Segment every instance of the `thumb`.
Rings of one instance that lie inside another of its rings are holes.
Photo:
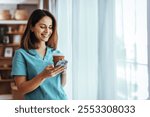
[[[50,69],[54,68],[54,65],[48,65],[47,67]]]

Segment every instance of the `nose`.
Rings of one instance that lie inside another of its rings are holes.
[[[45,32],[49,33],[47,32],[49,32],[49,28],[47,28],[49,27],[45,28]]]

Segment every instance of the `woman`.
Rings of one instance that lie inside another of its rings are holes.
[[[53,15],[49,12],[45,10],[42,10],[38,9],[34,11],[33,12],[28,21],[27,26],[21,40],[21,48],[15,51],[15,52],[12,63],[12,70],[11,74],[14,78],[14,79],[19,91],[23,94],[25,99],[34,100],[63,100],[67,99],[67,97],[63,89],[64,84],[65,86],[66,80],[66,67],[58,66],[60,67],[54,67],[53,64],[53,53],[60,53],[57,49],[56,51],[57,43],[57,38],[56,21]]]

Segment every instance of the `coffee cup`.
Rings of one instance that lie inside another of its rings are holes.
[[[64,60],[65,56],[64,58],[64,55],[53,55],[53,57],[54,67],[56,65],[58,61],[63,60]]]

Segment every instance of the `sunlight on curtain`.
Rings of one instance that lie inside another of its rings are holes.
[[[67,60],[68,60],[67,71],[67,83],[65,87],[64,87],[69,99],[72,99],[72,70],[72,45],[73,47],[72,38],[72,1],[70,0],[56,0],[57,11],[57,15],[58,31],[58,37],[59,39],[58,44],[58,48],[64,53],[66,61]]]
[[[122,99],[144,99],[148,98],[148,68],[147,57],[148,59],[147,50],[147,0],[116,0],[116,38],[117,46],[116,44],[117,56],[117,91],[117,98]]]
[[[73,57],[73,80],[72,78],[73,86],[73,99],[97,99],[97,87],[98,73],[97,75],[98,63],[97,59],[98,57],[98,47],[97,43],[98,29],[97,23],[98,19],[97,12],[97,0],[87,0],[73,0],[72,5],[73,5],[72,24],[73,22],[72,29],[72,36],[73,44],[72,42],[73,49],[72,53]]]
[[[98,56],[98,63],[99,61],[98,68],[98,99],[115,99],[116,95],[116,65],[115,42],[115,10],[114,8],[115,4],[114,0],[99,0],[98,3],[98,26],[99,24],[98,29],[99,34],[98,37],[98,47],[99,51]]]
[[[97,13],[97,0],[85,0],[58,0],[57,2],[58,12],[57,14],[59,38],[59,47],[64,53],[65,51],[66,59],[69,61],[68,66],[69,64],[68,70],[67,85],[65,88],[69,96],[69,99],[97,99],[97,85],[98,73],[97,75],[98,64],[97,60],[98,56],[97,51],[98,51],[97,47],[98,47],[97,41],[98,31],[97,26],[98,28],[97,21],[98,18]]]
[[[57,0],[57,14],[59,37],[59,47],[65,54],[68,61],[69,59],[67,87],[65,87],[70,99],[148,99],[148,82],[147,43],[147,0]]]
[[[148,59],[147,50],[147,4],[146,0],[100,0],[99,3],[99,88],[98,99],[148,99],[148,68],[147,57]]]

